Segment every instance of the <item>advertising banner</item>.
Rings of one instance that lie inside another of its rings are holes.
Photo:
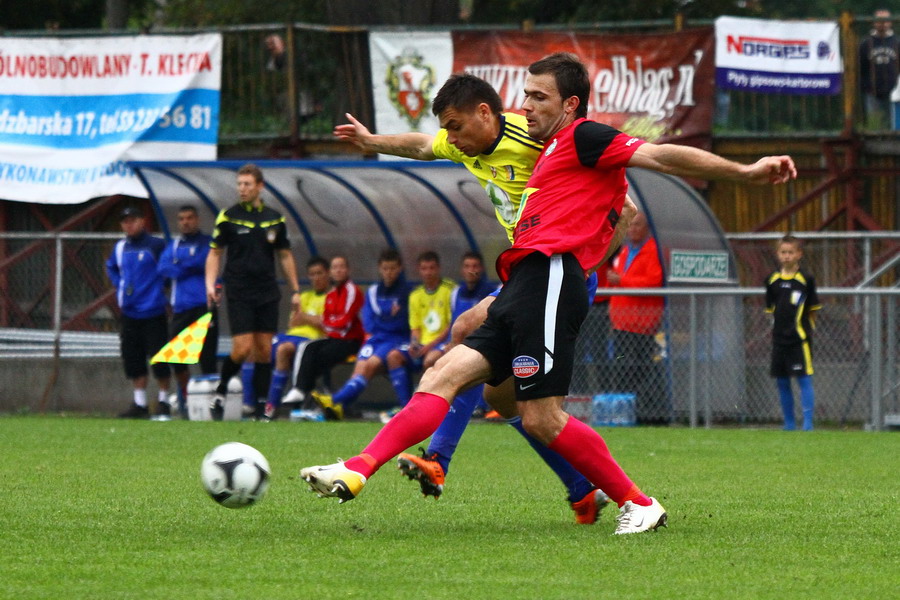
[[[714,97],[713,72],[713,33],[710,28],[675,33],[611,35],[607,34],[496,32],[453,32],[454,72],[467,72],[488,80],[500,94],[506,110],[519,112],[524,98],[523,88],[528,65],[550,53],[563,51],[575,53],[587,66],[592,87],[587,116],[651,142],[665,142],[677,139],[681,143],[704,147],[709,143]]]
[[[146,197],[146,190],[124,162],[131,160],[215,160],[217,152],[222,41],[220,33],[188,36],[127,36],[92,38],[0,38],[0,195],[3,199],[61,204],[83,202],[94,197],[116,194]]]
[[[377,130],[381,133],[416,131],[434,133],[438,127],[438,120],[430,115],[430,100],[452,72],[468,72],[489,81],[498,92],[507,111],[520,112],[524,98],[523,87],[528,65],[546,55],[558,51],[574,52],[586,63],[593,84],[588,109],[589,117],[653,142],[677,141],[706,148],[710,137],[714,92],[713,32],[711,28],[669,34],[609,35],[530,32],[372,33],[370,39]],[[429,104],[420,108],[420,100]]]
[[[841,56],[838,24],[833,22],[807,22],[767,20],[731,17],[719,17],[715,23],[716,53],[716,84],[723,89],[804,95],[838,94],[841,90],[843,66]]]

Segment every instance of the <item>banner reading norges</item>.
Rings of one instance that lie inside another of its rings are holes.
[[[701,147],[709,146],[714,98],[714,36],[711,27],[675,33],[614,35],[602,34],[531,32],[453,32],[454,72],[467,72],[485,79],[497,89],[504,103],[504,109],[519,112],[524,98],[523,88],[528,65],[546,55],[558,51],[574,52],[588,67],[592,88],[587,117],[605,123],[648,141],[659,143],[676,140],[680,143]]]

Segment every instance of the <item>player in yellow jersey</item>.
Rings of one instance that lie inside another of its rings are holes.
[[[397,369],[406,367],[407,372],[429,368],[442,354],[437,348],[448,340],[452,320],[451,297],[456,285],[454,281],[442,277],[439,256],[435,251],[427,251],[420,254],[417,259],[417,268],[422,284],[413,289],[410,294],[408,303],[410,336],[409,343],[390,351],[387,356],[388,372],[397,373]],[[392,379],[397,393],[399,406],[405,406],[412,394],[411,384],[407,375],[405,387]],[[386,422],[393,413],[389,411],[382,416],[382,421]]]
[[[263,419],[268,421],[274,419],[297,352],[309,341],[323,337],[322,316],[325,306],[325,299],[330,286],[328,263],[323,257],[312,257],[307,263],[306,267],[311,289],[305,290],[300,294],[299,305],[293,307],[286,332],[275,336],[272,343],[272,358],[274,369],[268,392]]]
[[[494,206],[495,214],[511,241],[523,192],[536,160],[543,148],[543,143],[528,136],[525,118],[515,113],[503,112],[502,101],[496,91],[484,80],[468,74],[451,75],[433,100],[432,111],[439,119],[441,130],[435,135],[416,132],[382,135],[372,133],[350,114],[345,115],[351,123],[335,127],[334,135],[365,150],[420,160],[448,159],[462,164],[476,177]],[[485,397],[532,446],[562,480],[569,493],[568,499],[579,523],[588,524],[595,522],[602,507],[608,500],[603,492],[595,489],[585,478],[554,452],[546,448],[525,432],[517,412],[510,380],[495,389],[485,386]],[[438,496],[442,493],[445,472],[462,430],[457,426],[455,432],[436,432],[435,438],[450,440],[444,452],[423,452],[423,457],[401,454],[399,465],[404,474],[419,481],[424,494]],[[458,317],[451,328],[451,345],[457,344],[485,320],[489,306],[496,299],[492,294]],[[628,200],[617,228],[617,238],[619,243],[635,210],[634,204]],[[610,247],[617,248],[619,244],[615,240]]]
[[[493,205],[497,219],[506,230],[511,242],[522,194],[535,162],[543,147],[543,143],[528,136],[524,116],[503,111],[498,97],[496,105],[476,101],[473,95],[474,106],[467,110],[448,106],[440,115],[442,128],[435,136],[415,132],[391,135],[374,135],[350,114],[346,115],[351,124],[335,127],[335,135],[366,150],[421,160],[447,159],[462,164],[477,178]],[[478,78],[463,75],[451,77],[442,90],[459,82],[458,89],[465,91],[473,80],[490,86]],[[437,110],[440,92],[433,105]],[[470,104],[462,98],[460,106]]]

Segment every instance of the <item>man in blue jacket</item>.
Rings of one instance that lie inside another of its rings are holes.
[[[170,280],[170,302],[173,312],[170,335],[170,339],[208,312],[205,282],[205,265],[211,237],[201,231],[198,211],[193,205],[185,205],[179,208],[177,216],[180,235],[172,240],[163,251],[158,267],[159,274]],[[218,321],[215,308],[213,308],[213,317],[201,352],[199,364],[202,374],[217,374]],[[184,406],[190,374],[188,365],[174,363],[173,368],[178,387],[180,405]]]
[[[153,356],[167,341],[166,299],[164,293],[164,280],[157,270],[159,259],[165,247],[165,241],[146,233],[143,213],[138,208],[128,207],[123,210],[120,216],[120,225],[126,237],[116,243],[113,252],[106,262],[107,273],[117,292],[117,299],[121,312],[121,353],[126,377],[132,381],[134,396],[132,405],[118,417],[124,418],[148,418],[149,414],[147,398],[148,357]],[[164,417],[170,414],[168,402],[170,371],[169,364],[152,364],[153,373],[159,384],[157,417]]]

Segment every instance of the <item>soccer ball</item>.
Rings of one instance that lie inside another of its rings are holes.
[[[229,442],[213,448],[204,458],[201,464],[201,481],[205,490],[213,500],[228,508],[240,508],[252,505],[262,499],[268,488],[271,471],[267,460],[259,451],[248,445],[238,442]]]

